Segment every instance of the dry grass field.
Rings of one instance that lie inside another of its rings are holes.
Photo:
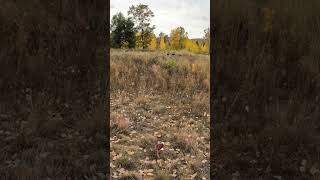
[[[320,112],[320,73],[319,59],[320,37],[320,21],[319,17],[320,1],[311,0],[306,3],[302,0],[285,0],[281,1],[273,0],[264,1],[248,0],[216,0],[213,11],[212,24],[214,30],[212,58],[216,69],[213,82],[214,92],[212,105],[214,114],[212,118],[212,144],[215,148],[211,152],[214,158],[211,165],[214,179],[283,179],[289,180],[314,179],[319,179],[320,175]]]
[[[185,52],[175,52],[175,56],[170,52],[162,52],[119,50],[111,49],[110,56],[111,70],[110,81],[111,111],[111,142],[111,175],[112,179],[190,179],[209,179],[209,171],[210,167],[209,158],[210,154],[209,143],[209,118],[209,56],[192,54]],[[155,146],[159,140],[165,144],[158,157]]]
[[[106,115],[105,104],[102,90],[107,89],[101,85],[107,75],[105,65],[106,55],[100,56],[95,52],[103,49],[103,37],[105,33],[97,25],[105,22],[103,14],[106,10],[104,2],[74,1],[47,2],[35,0],[26,1],[4,1],[0,0],[0,21],[2,25],[0,29],[0,42],[1,48],[0,57],[0,180],[40,180],[95,179],[99,180],[106,179],[107,164],[106,139]]]

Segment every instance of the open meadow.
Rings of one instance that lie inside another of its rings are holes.
[[[111,175],[113,179],[209,179],[209,171],[210,167],[209,158],[210,123],[209,110],[209,55],[198,55],[183,51],[174,52],[125,50],[110,49],[110,87],[111,137],[110,141],[111,145]],[[155,147],[159,141],[164,143],[163,149],[158,152]]]

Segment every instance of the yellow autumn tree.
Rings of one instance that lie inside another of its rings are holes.
[[[201,53],[206,54],[210,53],[209,52],[209,47],[207,43],[203,43],[203,45],[201,45],[200,50],[201,48]]]
[[[186,39],[185,42],[185,49],[189,51],[192,51],[192,47],[193,49],[192,44],[192,40],[188,39]]]
[[[179,49],[179,45],[180,37],[178,33],[178,32],[173,30],[170,35],[170,47],[173,49]]]
[[[148,48],[151,50],[156,50],[157,48],[157,40],[155,34],[152,34],[151,36],[151,40],[149,44],[148,43]]]
[[[141,49],[143,47],[143,43],[141,35],[141,33],[139,32],[135,34],[135,46],[137,49]]]
[[[185,41],[187,37],[187,34],[183,27],[180,27],[176,28],[171,31],[170,38],[170,47],[175,50],[181,49],[184,48]]]
[[[201,50],[196,42],[190,39],[186,39],[184,42],[185,49],[186,49],[191,52],[196,53],[200,53]]]
[[[160,36],[160,40],[159,47],[160,50],[165,50],[166,48],[166,44],[164,39],[164,35],[162,34],[158,35]]]

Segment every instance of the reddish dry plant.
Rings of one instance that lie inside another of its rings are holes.
[[[157,153],[157,158],[160,158],[160,152],[164,150],[164,143],[160,141],[155,145],[156,155]]]

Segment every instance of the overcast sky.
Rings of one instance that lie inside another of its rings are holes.
[[[112,16],[121,11],[127,18],[127,13],[131,5],[146,4],[153,11],[155,16],[152,18],[151,25],[156,25],[155,34],[158,36],[160,32],[164,32],[164,33],[169,35],[172,29],[180,26],[184,27],[187,32],[189,38],[202,38],[204,34],[204,29],[209,28],[210,26],[210,0],[110,0],[110,20]]]

